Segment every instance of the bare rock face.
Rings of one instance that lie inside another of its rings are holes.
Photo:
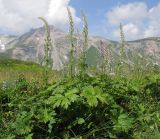
[[[9,49],[6,45],[14,40],[15,40],[16,37],[14,36],[12,36],[0,35],[0,52],[4,52],[5,50]]]
[[[4,54],[3,55],[7,58],[11,58],[18,59],[26,61],[32,61],[37,63],[42,64],[44,56],[45,31],[44,27],[40,27],[42,28],[33,29],[19,37],[9,36],[0,36],[0,55]],[[69,57],[70,43],[67,33],[55,28],[54,26],[50,26],[51,35],[52,43],[51,53],[53,62],[53,68],[57,70],[61,70],[68,61]],[[144,39],[127,42],[126,46],[126,50],[129,52],[142,53],[143,54],[156,57],[156,60],[160,62],[160,57],[159,59],[160,51],[160,38],[148,38]],[[91,47],[95,47],[99,52],[99,49],[102,45],[106,47],[111,48],[114,52],[118,54],[119,48],[118,42],[113,41],[106,39],[102,37],[89,37],[89,44],[88,49]],[[79,45],[81,48],[82,44],[82,37],[80,37]],[[75,45],[77,45],[77,43],[75,40]],[[76,34],[75,37],[76,39]]]
[[[41,63],[43,62],[44,54],[44,46],[45,40],[44,42],[45,36],[45,29],[42,27],[37,29],[32,29],[31,31],[26,33],[19,37],[13,42],[10,44],[9,45],[15,46],[12,50],[11,58],[18,59],[26,61],[33,61],[37,63]],[[56,29],[52,26],[50,26],[51,33],[52,43],[51,53],[53,62],[53,68],[58,70],[63,68],[63,57],[68,55],[68,52],[70,48],[68,37],[65,33],[57,29]]]
[[[155,37],[153,38],[148,38],[134,41],[128,42],[128,47],[133,50],[137,50],[142,51],[148,55],[154,55],[155,53],[158,54],[160,53],[160,38],[156,37],[158,38]]]

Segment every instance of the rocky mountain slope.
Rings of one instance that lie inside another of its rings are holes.
[[[0,35],[0,52],[3,52],[7,50],[8,49],[10,48],[6,47],[7,44],[13,42],[11,41],[15,40],[16,36],[10,36],[4,35]]]
[[[40,27],[42,28],[33,29],[19,37],[10,37],[0,36],[0,55],[1,57],[18,59],[26,61],[32,61],[38,63],[42,63],[42,61],[44,54],[44,45],[45,31],[44,27]],[[52,50],[53,68],[58,70],[63,68],[65,63],[68,61],[68,57],[70,46],[69,38],[67,34],[67,33],[55,28],[54,26],[50,26],[52,42]],[[126,51],[128,52],[128,56],[130,56],[132,52],[143,55],[147,55],[150,57],[154,56],[154,61],[160,63],[160,57],[159,59],[160,51],[160,38],[148,38],[144,39],[127,42],[126,47]],[[108,47],[113,50],[112,51],[118,55],[119,45],[118,47],[118,42],[116,42],[106,39],[102,37],[90,37],[89,40],[89,46],[88,50],[89,52],[91,48],[95,48],[95,51],[99,52],[99,49],[102,45],[106,47]],[[81,45],[82,41],[79,41],[79,45]],[[75,40],[75,44],[77,43]]]

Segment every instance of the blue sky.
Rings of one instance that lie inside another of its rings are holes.
[[[136,3],[143,3],[147,5],[148,10],[152,8],[157,6],[160,2],[159,0],[71,0],[70,3],[70,5],[74,7],[76,9],[77,13],[77,14],[79,17],[82,9],[83,9],[87,15],[89,26],[90,34],[93,35],[98,35],[103,36],[108,38],[117,40],[119,38],[114,36],[110,33],[116,28],[118,28],[118,26],[116,26],[109,24],[106,17],[106,13],[110,11],[115,7],[125,5]],[[148,20],[144,20],[143,24],[144,24],[145,27],[147,23],[148,25]],[[136,39],[136,37],[133,37],[133,39]],[[120,14],[119,16],[121,16]],[[123,24],[123,21],[122,22]],[[132,41],[132,38],[131,39]]]
[[[14,34],[18,35],[22,34],[27,31],[28,31],[32,28],[36,28],[42,26],[41,22],[36,17],[42,16],[47,19],[50,24],[63,29],[67,31],[68,27],[68,18],[67,14],[66,7],[70,8],[73,16],[76,27],[78,28],[82,27],[81,16],[81,9],[86,13],[88,21],[90,35],[101,36],[114,40],[119,40],[119,26],[120,22],[122,22],[125,35],[127,40],[133,40],[148,37],[160,36],[160,0],[136,0],[138,1],[132,0],[33,0],[0,0],[0,34]]]

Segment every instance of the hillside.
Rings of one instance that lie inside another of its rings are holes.
[[[14,37],[9,39],[5,43],[5,48],[6,48],[3,52],[1,47],[0,53],[0,57],[17,59],[25,61],[30,61],[38,63],[42,63],[42,61],[44,53],[44,43],[45,31],[44,27],[40,27],[42,28],[33,29],[26,33],[18,37]],[[131,41],[127,42],[126,47],[126,52],[130,61],[134,60],[134,55],[141,55],[147,57],[149,57],[152,61],[156,63],[160,63],[160,38],[156,37],[158,38],[149,38],[133,41]],[[69,38],[67,34],[61,30],[57,29],[53,26],[50,26],[52,42],[53,46],[52,47],[52,58],[54,62],[53,63],[53,69],[55,69],[59,70],[63,68],[65,63],[68,61],[68,55],[70,47]],[[99,57],[99,49],[100,49],[102,45],[108,48],[113,52],[112,57],[114,58],[118,56],[119,54],[119,47],[118,42],[113,41],[106,39],[102,37],[91,36],[90,38],[89,36],[89,42],[88,51],[94,51],[89,47],[93,47],[98,50],[98,54],[96,51],[97,56],[95,57]],[[81,36],[78,45],[80,45],[80,47],[82,43],[82,39]],[[88,59],[94,59],[91,57],[87,57],[88,61],[91,61]],[[77,45],[77,41],[75,40],[75,45]],[[75,35],[75,39],[77,38],[77,35]],[[93,52],[89,52],[87,53],[91,53]],[[95,54],[91,54],[89,55],[93,55]]]
[[[8,59],[0,59],[0,82],[5,81],[5,80],[9,81],[17,79],[17,78],[19,75],[23,75],[27,80],[31,80],[34,78],[32,77],[39,79],[37,78],[42,78],[43,76],[44,68],[41,66],[32,62],[27,62],[18,60]],[[51,78],[54,78],[55,77],[54,73],[56,72],[54,71],[48,71],[51,73],[49,73]]]

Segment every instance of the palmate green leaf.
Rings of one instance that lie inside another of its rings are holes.
[[[97,106],[98,102],[98,101],[95,95],[96,95],[93,87],[91,86],[86,87],[84,88],[82,93],[81,96],[85,97],[87,99],[87,103],[91,106]]]
[[[54,91],[55,93],[59,93],[60,94],[64,92],[65,91],[65,87],[62,85],[58,86]]]
[[[55,102],[53,106],[55,108],[60,106],[61,105],[61,101],[63,100],[60,99],[55,101],[53,102]]]
[[[124,113],[123,113],[121,114],[120,114],[116,123],[114,126],[114,130],[117,131],[122,132],[120,131],[127,132],[133,127],[133,119],[128,117],[128,115]]]
[[[94,96],[90,97],[89,98],[88,96],[87,101],[90,106],[97,106],[98,102],[97,98]]]
[[[54,111],[50,112],[46,109],[45,109],[43,113],[43,117],[42,118],[43,122],[47,123],[49,121],[54,119],[54,117],[56,114]]]
[[[14,135],[8,134],[10,135],[7,135],[6,139],[15,139],[15,135]]]
[[[99,102],[105,103],[106,101],[106,97],[107,95],[101,92],[103,91],[98,87],[95,87],[94,89],[96,93],[96,97],[101,101]]]
[[[31,127],[31,126],[24,123],[23,122],[22,120],[21,124],[21,126],[19,122],[19,124],[15,123],[17,124],[13,123],[12,126],[12,128],[17,129],[15,131],[18,135],[22,135],[25,134],[30,133],[32,128]]]
[[[26,139],[32,139],[33,134],[29,134],[29,135],[24,138]]]
[[[107,95],[103,93],[102,92],[100,88],[96,87],[95,88],[92,86],[89,86],[85,87],[81,95],[82,96],[86,98],[87,99],[87,103],[91,106],[94,107],[92,106],[97,106],[98,104],[98,100],[103,103],[107,102],[106,101],[106,99]]]
[[[32,115],[27,113],[26,111],[21,112],[23,113],[18,114],[15,122],[11,124],[12,127],[18,135],[21,135],[30,133],[32,129],[32,128],[31,124],[30,126],[31,120]]]
[[[50,110],[46,108],[44,109],[40,109],[42,110],[38,111],[38,115],[35,117],[41,122],[48,123],[48,132],[51,133],[52,129],[53,126],[52,126],[55,122],[56,124],[56,117],[55,119],[56,114],[54,110]]]
[[[67,98],[72,102],[76,101],[79,96],[76,94],[78,91],[76,88],[74,89],[73,89],[69,91],[65,94],[66,99]]]
[[[51,133],[53,126],[52,125],[57,122],[56,121],[55,119],[50,119],[48,126],[48,132]]]
[[[47,104],[51,104],[55,106],[53,107],[59,107],[63,98],[63,95],[59,94],[54,95],[56,96],[52,96],[47,99],[45,103]]]
[[[78,124],[81,125],[86,122],[85,121],[83,118],[79,118],[77,121]]]
[[[64,97],[63,98],[61,102],[61,107],[65,108],[66,110],[68,107],[71,103],[71,102],[68,98]]]
[[[77,100],[79,96],[76,94],[78,91],[77,89],[73,89],[68,91],[67,92],[63,98],[62,103],[61,101],[61,106],[65,108],[66,110],[70,104],[71,106],[71,103],[76,101]]]
[[[62,107],[66,109],[70,106],[68,105],[71,105],[71,103],[76,101],[77,100],[79,96],[76,94],[78,91],[77,89],[73,89],[68,91],[63,95],[61,94],[57,94],[53,96],[49,97],[48,101],[47,99],[45,103],[48,104],[52,104],[54,108],[62,106],[60,107]]]
[[[57,86],[57,84],[55,84],[51,86],[47,88],[48,89],[39,93],[39,96],[45,96],[50,94],[50,92],[52,92]]]

